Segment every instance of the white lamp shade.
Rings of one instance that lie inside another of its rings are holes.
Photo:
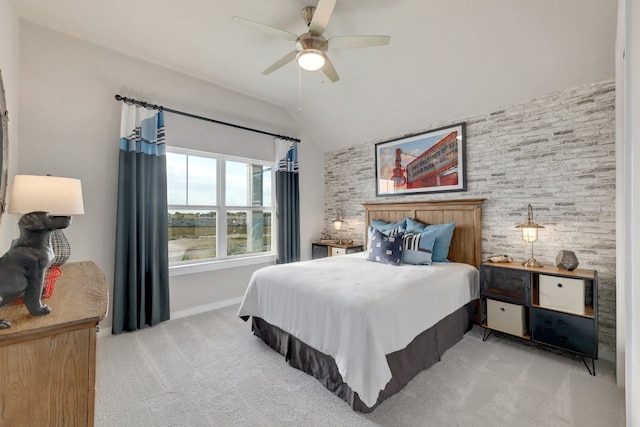
[[[321,69],[324,65],[325,59],[321,51],[316,49],[307,49],[300,52],[297,57],[297,61],[300,67],[308,71],[315,71]]]
[[[8,213],[24,214],[39,211],[49,212],[53,215],[75,215],[84,214],[81,180],[63,177],[24,175],[15,175],[8,207]]]

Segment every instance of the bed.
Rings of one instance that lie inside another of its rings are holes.
[[[275,350],[282,354],[290,365],[315,377],[329,390],[344,400],[356,411],[370,412],[387,398],[401,390],[412,378],[438,361],[444,352],[458,342],[472,326],[478,297],[478,270],[481,260],[481,208],[483,199],[400,203],[365,203],[365,224],[371,224],[374,219],[392,223],[408,217],[427,224],[456,223],[448,254],[449,263],[435,262],[429,266],[406,265],[394,266],[368,261],[363,253],[271,266],[256,271],[252,277],[238,312],[239,317],[247,320],[251,317],[253,333]],[[429,300],[437,302],[426,309]]]

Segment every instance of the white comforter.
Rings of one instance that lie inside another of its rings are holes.
[[[391,378],[391,372],[386,360],[386,354],[403,349],[418,335],[478,296],[478,270],[470,265],[459,263],[435,263],[431,266],[393,266],[367,261],[361,253],[272,266],[258,270],[253,274],[238,313],[239,316],[257,316],[295,336],[311,347],[334,358],[342,378],[367,406],[374,406],[379,393]]]

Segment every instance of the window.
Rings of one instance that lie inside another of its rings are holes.
[[[274,217],[272,183],[274,163],[167,147],[167,181],[169,240],[169,261],[171,266],[191,264],[268,254],[273,255],[273,223]]]

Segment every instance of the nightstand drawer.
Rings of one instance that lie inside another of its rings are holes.
[[[507,303],[490,299],[487,299],[487,326],[492,329],[498,330],[504,332],[514,335],[523,336],[526,331],[525,310],[524,306]]]
[[[585,289],[584,280],[571,278],[552,276],[541,274],[539,276],[539,305],[542,307],[579,314],[584,314],[585,310],[585,302],[584,291]]]
[[[330,246],[314,243],[312,243],[312,259],[315,259],[327,257],[330,255],[329,252]]]
[[[531,274],[527,271],[501,267],[492,265],[490,266],[484,266],[481,270],[481,288],[483,297],[492,298],[516,304],[529,305],[529,291],[531,280]]]
[[[331,256],[345,255],[347,252],[346,248],[342,247],[332,247],[330,248],[331,254]]]
[[[597,358],[597,343],[595,325],[592,319],[563,313],[549,311],[542,309],[532,308],[531,325],[532,340],[585,355],[591,357]]]

